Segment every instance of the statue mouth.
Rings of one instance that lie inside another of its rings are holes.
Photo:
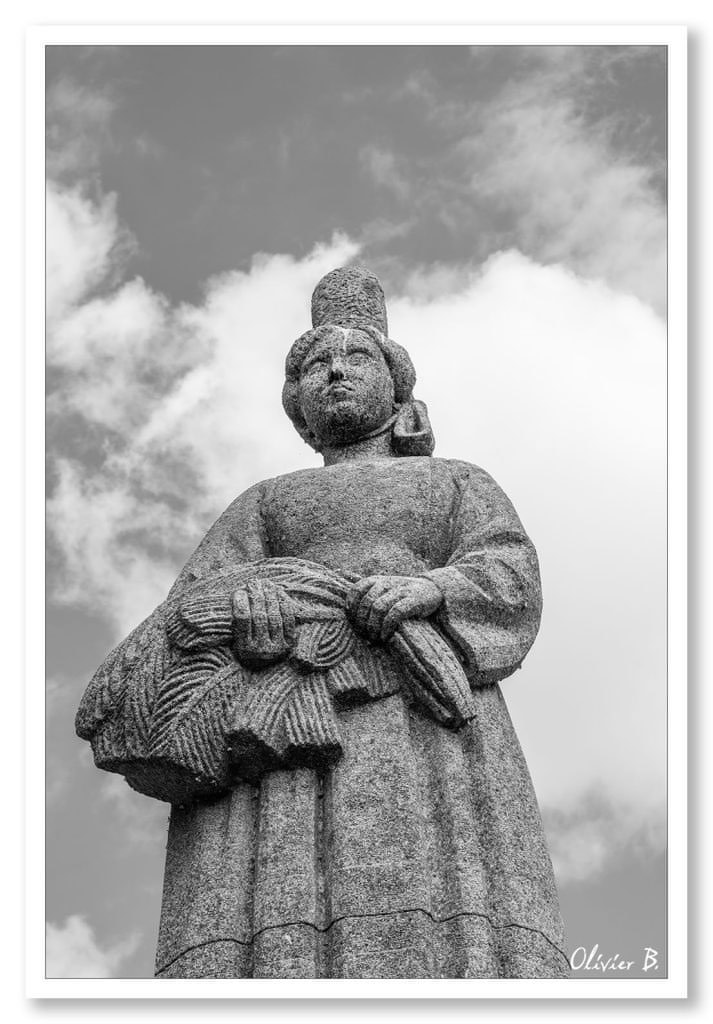
[[[340,382],[330,385],[327,389],[327,394],[331,397],[345,397],[351,395],[355,390],[354,385],[346,382]]]

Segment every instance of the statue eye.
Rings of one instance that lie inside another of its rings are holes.
[[[324,355],[313,357],[308,363],[303,366],[302,374],[308,373],[315,369],[318,369],[324,366],[327,362],[327,357]]]

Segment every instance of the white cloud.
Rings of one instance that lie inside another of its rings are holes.
[[[169,807],[163,802],[147,799],[130,788],[128,784],[121,775],[109,773],[103,780],[101,788],[101,798],[111,805],[111,813],[121,825],[123,838],[128,846],[135,847],[159,848],[164,840],[168,827]]]
[[[119,225],[116,210],[116,196],[110,193],[94,203],[79,186],[65,189],[49,181],[46,194],[46,318],[50,326],[71,307],[82,300],[91,289],[104,280],[115,267],[131,242],[127,230]]]
[[[48,922],[46,928],[46,977],[51,978],[108,978],[115,977],[120,965],[137,950],[141,936],[137,933],[112,944],[101,944],[97,939],[92,928],[81,915],[70,915],[61,926]]]
[[[493,92],[486,66],[498,80],[498,47],[472,47],[474,66],[488,87],[482,100],[477,89],[465,100],[445,91],[428,72],[412,74],[399,94],[416,98],[427,118],[451,139],[451,147],[438,155],[428,175],[400,154],[375,149],[366,163],[377,182],[381,175],[386,186],[395,173],[394,190],[411,191],[414,208],[430,208],[458,240],[466,231],[481,257],[506,243],[543,264],[565,264],[584,277],[606,282],[610,288],[636,296],[662,314],[666,304],[666,202],[655,186],[655,177],[662,169],[654,157],[621,144],[636,132],[629,112],[592,110],[592,99],[598,97],[617,66],[651,57],[650,47],[523,47],[505,82]]]
[[[390,190],[400,199],[404,201],[411,197],[412,188],[409,180],[405,173],[400,169],[398,157],[392,152],[379,146],[371,144],[362,147],[359,152],[359,157],[363,167],[376,184]]]
[[[46,162],[48,173],[55,179],[64,175],[86,174],[97,166],[103,149],[111,144],[110,122],[118,106],[118,99],[106,88],[89,88],[66,76],[55,80],[47,93],[46,104]]]
[[[124,432],[139,425],[160,394],[177,374],[186,369],[186,359],[199,356],[197,352],[187,352],[182,347],[183,337],[178,329],[169,337],[172,325],[165,299],[152,292],[141,279],[137,278],[106,294],[87,301],[69,311],[48,332],[47,354],[49,363],[67,373],[62,390],[54,400],[80,413],[88,420],[105,427]]]
[[[614,154],[603,131],[578,113],[570,98],[534,97],[517,93],[512,97],[498,100],[483,113],[483,128],[460,146],[474,166],[471,184],[476,199],[498,207],[516,218],[519,244],[543,262],[565,262],[583,276],[603,280],[613,287],[637,296],[661,312],[665,307],[666,273],[666,219],[664,207],[653,189],[650,169]]]
[[[435,261],[426,266],[417,266],[410,269],[405,276],[401,284],[400,290],[402,297],[413,299],[419,306],[435,301],[442,300],[448,296],[462,292],[469,288],[480,275],[480,267],[474,264],[450,264]]]
[[[59,546],[63,561],[62,577],[55,584],[54,597],[90,608],[99,607],[124,635],[164,598],[175,576],[175,560],[156,551],[158,541],[167,530],[177,547],[192,536],[196,527],[194,522],[184,520],[164,497],[142,497],[137,488],[130,457],[118,471],[109,462],[96,472],[82,470],[78,462],[59,457],[54,464],[57,479],[48,504],[48,526],[50,535]],[[147,463],[143,469],[150,474],[151,466]]]
[[[566,809],[551,807],[543,809],[543,819],[556,878],[560,886],[574,883],[596,877],[605,869],[612,858],[624,855],[629,859],[634,855],[647,859],[666,848],[666,809],[659,792],[657,803],[642,806],[641,802],[632,803],[630,795],[625,790],[623,801],[619,795],[608,794],[603,790],[593,789],[578,795],[576,804]]]
[[[527,53],[530,72],[508,83],[479,113],[480,129],[463,143],[463,150],[475,162],[471,183],[477,198],[507,209],[517,224],[518,245],[542,262],[564,262],[581,275],[605,281],[610,287],[636,296],[661,313],[666,309],[666,205],[654,186],[655,161],[644,159],[614,142],[617,130],[632,132],[632,123],[624,124],[620,112],[593,115],[586,104],[619,65],[638,61],[651,51],[643,47],[559,47],[530,48]]]

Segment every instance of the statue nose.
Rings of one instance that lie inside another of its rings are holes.
[[[344,379],[344,367],[342,359],[336,359],[332,361],[330,371],[330,379],[333,380]]]

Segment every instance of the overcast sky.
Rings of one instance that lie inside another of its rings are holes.
[[[665,239],[665,50],[641,47],[52,47],[47,48],[47,317],[49,517],[47,789],[48,973],[52,976],[150,977],[153,969],[168,807],[133,793],[121,778],[94,770],[89,747],[74,736],[73,716],[86,683],[109,649],[155,607],[208,527],[235,496],[255,481],[320,462],[294,431],[279,404],[284,358],[292,341],[309,326],[309,296],[320,275],[356,256],[380,275],[387,294],[391,335],[410,350],[436,435],[436,455],[468,460],[488,469],[512,499],[541,556],[545,609],[541,632],[522,669],[502,686],[535,782],[555,862],[570,950],[582,945],[641,962],[645,945],[664,952],[665,720]]]

